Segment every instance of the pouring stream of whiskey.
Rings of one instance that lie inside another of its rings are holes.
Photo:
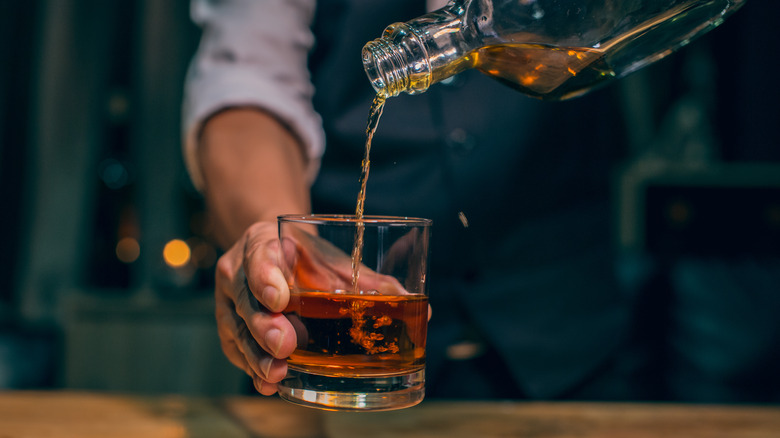
[[[356,210],[355,214],[356,220],[356,227],[355,236],[352,254],[352,280],[353,292],[357,294],[360,292],[358,285],[359,275],[359,269],[362,262],[364,227],[363,220],[366,189],[370,166],[370,152],[372,140],[380,119],[386,99],[384,94],[378,92],[373,101],[369,113],[366,130],[366,139],[364,157],[362,163],[362,169],[360,179],[360,190],[358,194]]]

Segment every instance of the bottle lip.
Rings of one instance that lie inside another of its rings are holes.
[[[385,38],[378,38],[365,44],[362,50],[362,60],[365,72],[372,86],[377,93],[390,97],[395,96],[405,89],[408,82],[408,75],[403,67],[403,61],[398,54],[398,50],[397,45]]]
[[[362,58],[365,71],[376,93],[389,97],[395,96],[403,92],[410,94],[423,93],[430,85],[430,78],[431,68],[425,46],[415,28],[402,23],[396,23],[387,27],[381,37],[365,44],[362,51]]]

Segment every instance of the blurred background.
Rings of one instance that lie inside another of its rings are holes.
[[[67,387],[148,392],[220,393],[237,391],[241,376],[221,354],[213,320],[213,270],[217,255],[197,193],[192,189],[181,160],[180,112],[183,82],[188,62],[197,46],[200,31],[190,21],[188,0],[157,1],[43,0],[21,2],[2,0],[0,4],[0,169],[2,241],[0,256],[0,387]]]
[[[189,20],[189,0],[45,0],[23,1],[0,0],[0,287],[0,388],[72,388],[152,393],[157,392],[213,395],[240,392],[245,386],[241,373],[229,364],[219,349],[212,309],[213,268],[218,255],[200,199],[188,180],[181,158],[180,111],[184,73],[198,43],[199,31]],[[777,2],[752,0],[721,27],[667,59],[615,85],[625,102],[631,157],[615,170],[615,242],[625,255],[622,268],[625,275],[644,276],[657,292],[647,314],[656,327],[674,327],[674,315],[658,310],[670,300],[685,304],[686,294],[672,296],[699,272],[726,272],[736,265],[738,276],[714,277],[712,287],[739,280],[758,293],[748,297],[753,307],[734,306],[734,297],[719,301],[715,313],[728,306],[740,315],[735,325],[751,319],[761,321],[732,342],[759,337],[762,345],[780,342],[780,331],[772,324],[780,297],[775,269],[780,251],[780,156],[778,70]]]

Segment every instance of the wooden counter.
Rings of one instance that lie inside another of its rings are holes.
[[[147,397],[79,392],[0,392],[0,438],[92,438],[141,437],[179,438],[192,437],[247,438],[343,438],[426,437],[467,438],[502,437],[555,438],[641,438],[652,437],[675,438],[780,438],[780,406],[717,406],[649,404],[499,402],[447,402],[425,401],[419,406],[404,410],[373,413],[350,413],[328,412],[294,406],[275,398],[249,397],[209,399],[174,396]]]

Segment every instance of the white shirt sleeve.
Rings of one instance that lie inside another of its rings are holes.
[[[257,107],[272,113],[294,133],[302,143],[309,158],[308,182],[313,183],[325,145],[325,137],[320,116],[314,110],[312,100],[314,90],[308,69],[308,54],[315,41],[310,28],[316,5],[315,0],[191,0],[192,20],[202,28],[203,33],[199,48],[190,66],[185,84],[183,114],[184,155],[187,169],[196,188],[202,188],[203,180],[196,152],[199,131],[206,118],[225,108],[239,106]]]

